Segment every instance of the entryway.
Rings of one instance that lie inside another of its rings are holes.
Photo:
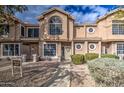
[[[62,60],[67,60],[67,61],[71,59],[71,46],[63,46],[61,49]]]
[[[28,60],[32,60],[33,58],[33,54],[37,54],[38,56],[38,44],[34,44],[36,43],[32,44],[23,44],[23,50],[22,48],[23,53],[21,53],[26,55],[26,59]]]

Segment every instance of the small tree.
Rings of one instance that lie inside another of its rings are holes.
[[[13,21],[13,15],[14,17],[15,13],[20,12],[21,13],[28,10],[27,6],[21,5],[1,5],[0,8],[0,23],[4,23],[6,21],[9,25],[11,23],[12,25]],[[2,31],[2,27],[0,27],[0,33]]]
[[[10,16],[13,16],[16,12],[20,12],[21,13],[27,10],[28,10],[27,6],[21,5],[1,5],[0,8],[0,21],[4,21],[2,20],[4,19],[8,20],[6,19],[10,20]]]

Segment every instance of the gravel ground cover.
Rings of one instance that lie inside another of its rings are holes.
[[[70,62],[63,62],[59,63],[55,62],[39,62],[33,63],[27,63],[23,64],[23,77],[20,77],[19,68],[15,68],[15,75],[16,76],[12,77],[11,69],[9,68],[6,70],[1,70],[0,73],[0,86],[3,87],[94,87],[95,85],[94,80],[92,79],[90,74],[88,68],[87,64],[77,65],[75,65]]]
[[[0,69],[2,67],[9,66],[11,63],[11,61],[7,60],[3,59],[5,60],[0,60]]]
[[[31,86],[29,87],[36,86],[34,87],[40,86],[45,82],[51,78],[55,73],[59,64],[57,63],[35,63],[35,65],[33,64],[25,65],[23,68],[23,77],[20,77],[19,68],[15,68],[16,72],[15,71],[15,76],[13,77],[12,78],[11,69],[6,70],[4,71],[0,71],[0,86],[1,86],[5,87],[4,86],[8,87],[6,86],[12,87],[10,86],[15,87],[27,87]]]

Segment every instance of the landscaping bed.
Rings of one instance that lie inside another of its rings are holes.
[[[94,78],[97,85],[97,86],[108,87],[117,87],[124,86],[124,61],[121,61],[117,59],[111,58],[100,58],[92,60],[88,62],[87,62],[90,72],[93,78]]]
[[[52,75],[53,77],[56,72],[59,65],[58,63],[48,63],[36,62],[38,63],[35,63],[31,64],[33,63],[24,66],[23,69],[23,77],[20,77],[19,68],[14,68],[16,69],[15,71],[15,75],[13,78],[12,75],[11,69],[6,70],[2,71],[0,71],[0,86],[2,87],[6,87],[4,86],[9,87],[30,87],[34,86],[37,87],[41,86],[50,79],[51,79]]]
[[[9,60],[0,60],[0,68],[3,67],[11,65],[11,61]]]

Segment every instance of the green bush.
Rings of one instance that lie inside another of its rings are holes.
[[[85,56],[86,60],[92,60],[98,58],[100,56],[96,53],[86,53]]]
[[[84,55],[78,54],[74,54],[76,55],[72,55],[71,58],[73,63],[77,65],[80,64],[86,63],[86,61]]]
[[[108,58],[97,58],[99,59],[92,60],[88,62],[87,62],[90,72],[94,79],[95,79],[96,83],[97,86],[108,87],[115,87],[124,86],[124,61],[116,59]]]
[[[101,58],[113,58],[118,59],[120,58],[116,55],[110,54],[103,54],[102,53]]]

